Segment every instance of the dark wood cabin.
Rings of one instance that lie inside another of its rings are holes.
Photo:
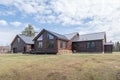
[[[74,52],[79,52],[77,53],[82,52],[99,52],[100,53],[105,52],[109,52],[110,51],[111,53],[112,47],[108,48],[110,47],[106,45],[104,47],[104,45],[106,42],[106,33],[104,32],[100,32],[98,33],[94,33],[90,34],[80,35],[78,40],[73,41],[72,46],[73,47],[72,50]]]
[[[103,43],[103,41],[101,40],[93,40],[89,41],[83,41],[77,42],[73,42],[73,52],[103,52],[104,51],[103,46],[104,48]]]
[[[33,48],[34,50],[34,42],[32,41],[33,39],[33,37],[31,37],[23,35],[19,34],[21,35],[17,35],[14,39],[11,44],[11,49],[13,52],[14,53],[29,53]]]
[[[37,53],[42,54],[43,52],[43,54],[47,53],[48,54],[53,53],[51,54],[55,53],[53,54],[59,53],[63,53],[70,52],[72,49],[72,40],[76,39],[80,36],[79,35],[78,33],[74,33],[63,35],[53,32],[43,29],[34,39],[35,47],[34,51],[31,53]]]
[[[70,53],[74,52],[74,53],[78,52],[76,53],[87,52],[97,52],[102,53],[106,52],[107,53],[111,53],[112,51],[113,46],[110,42],[109,45],[106,41],[106,33],[104,32],[94,33],[82,35],[79,35],[79,33],[74,33],[66,34],[64,35],[60,34],[44,29],[34,38],[22,35],[17,35],[11,44],[11,49],[12,49],[14,53],[22,52],[23,53],[28,52],[38,54],[57,54],[55,53],[59,54]]]

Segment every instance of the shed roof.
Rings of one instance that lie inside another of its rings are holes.
[[[109,42],[108,42],[103,45],[113,45],[115,43]]]

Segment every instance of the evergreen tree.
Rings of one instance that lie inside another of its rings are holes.
[[[28,24],[28,28],[27,26],[23,32],[22,30],[22,35],[31,36],[29,37],[34,37],[36,33],[32,25]]]
[[[120,42],[118,41],[114,43],[113,49],[115,52],[119,52],[120,50]]]

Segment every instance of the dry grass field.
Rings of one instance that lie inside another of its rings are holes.
[[[120,80],[120,53],[115,53],[111,54],[75,54],[57,55],[32,55],[14,54],[1,54],[0,57],[0,80]]]

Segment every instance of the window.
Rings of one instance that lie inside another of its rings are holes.
[[[43,46],[43,44],[41,40],[39,43],[38,41],[38,48],[42,48]]]
[[[41,35],[38,39],[38,48],[43,48],[43,35]]]
[[[87,42],[87,48],[90,48],[90,42]]]
[[[63,46],[63,41],[60,41],[60,48],[64,47]]]
[[[66,42],[66,49],[68,46],[68,42]]]
[[[54,39],[54,36],[50,34],[48,34],[47,38],[50,39]]]
[[[47,43],[47,48],[54,48],[54,41],[53,40],[49,40]]]
[[[91,48],[94,48],[95,46],[95,42],[91,42]]]
[[[87,48],[95,48],[95,42],[87,42]]]
[[[39,40],[43,40],[43,35],[42,35],[37,39]]]
[[[54,48],[54,36],[50,34],[47,34],[47,48]]]
[[[20,42],[20,38],[17,38],[18,44]]]

